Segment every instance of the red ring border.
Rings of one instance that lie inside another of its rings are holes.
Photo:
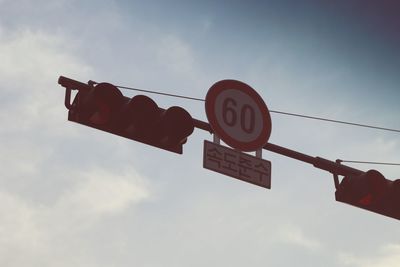
[[[205,103],[206,115],[212,129],[225,143],[234,148],[243,151],[248,151],[246,152],[254,151],[263,147],[267,143],[271,133],[272,124],[269,111],[265,103],[259,94],[252,88],[248,85],[240,81],[228,79],[219,81],[212,85],[206,95]],[[221,92],[227,89],[231,89],[238,90],[250,96],[256,103],[263,114],[263,129],[260,134],[255,140],[248,142],[241,142],[233,138],[226,133],[218,123],[216,119],[214,107],[216,99]]]

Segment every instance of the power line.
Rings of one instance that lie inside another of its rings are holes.
[[[375,129],[394,132],[400,133],[399,129],[388,128],[375,126],[371,125],[357,123],[344,121],[340,120],[336,120],[319,117],[304,115],[296,113],[292,113],[274,110],[270,110],[271,113],[275,113],[278,114],[298,117],[303,118],[323,121],[342,124],[360,127]],[[184,99],[204,102],[206,100],[199,98],[191,97],[180,95],[161,92],[157,91],[141,89],[137,88],[122,86],[115,86],[122,89],[124,89],[131,90],[148,93],[162,95],[172,97],[180,98]]]
[[[337,160],[340,162],[354,163],[365,164],[370,164],[383,165],[400,166],[400,163],[396,163],[380,162],[363,161],[344,160]]]
[[[148,90],[135,88],[122,86],[116,86],[116,87],[124,89],[132,90],[136,91],[149,93],[161,95],[173,97],[185,99],[199,101],[205,102],[205,100],[203,99],[191,97],[184,96],[180,95],[165,93],[157,91]]]
[[[330,122],[343,124],[361,127],[376,129],[388,131],[396,132],[400,133],[400,130],[396,129],[387,128],[370,125],[363,124],[357,123],[349,122],[338,120],[329,119],[320,117],[317,117],[304,115],[279,111],[270,110],[271,113],[274,113],[286,115],[293,116],[310,119],[325,121]]]

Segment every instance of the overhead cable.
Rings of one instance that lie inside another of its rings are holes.
[[[370,125],[358,123],[350,122],[339,120],[335,120],[321,117],[311,116],[296,113],[292,113],[275,110],[268,110],[272,113],[274,113],[283,115],[299,117],[301,118],[317,120],[329,122],[343,124],[360,127],[375,129],[394,132],[400,133],[400,130],[398,129],[389,128]],[[205,100],[200,98],[190,97],[182,95],[166,93],[157,91],[141,89],[137,88],[122,86],[117,86],[118,88],[137,91],[142,92],[161,95],[172,97],[185,99],[190,100],[205,102]]]

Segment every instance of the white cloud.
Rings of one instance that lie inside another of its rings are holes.
[[[41,250],[43,246],[43,234],[39,228],[35,220],[37,215],[37,211],[41,208],[33,209],[31,205],[23,200],[13,195],[6,192],[0,192],[0,247],[2,248],[0,251],[0,264],[3,266],[13,266],[11,261],[17,261],[19,256],[18,255],[28,256],[33,251]]]
[[[0,161],[3,167],[0,170],[0,180],[5,179],[11,179],[18,176],[23,177],[28,177],[32,175],[37,175],[39,171],[39,166],[46,161],[48,161],[51,154],[51,149],[47,146],[36,144],[29,139],[7,137],[0,142],[2,153],[0,153]]]
[[[190,46],[181,39],[176,36],[172,35],[168,35],[161,39],[161,41],[157,49],[157,58],[159,63],[174,73],[181,74],[192,75],[195,73],[194,70],[195,61],[193,53]]]
[[[111,171],[95,169],[90,171],[71,174],[78,181],[73,187],[66,191],[53,203],[39,204],[30,202],[22,196],[2,191],[0,193],[0,249],[0,265],[12,267],[27,266],[67,266],[77,260],[68,258],[72,256],[84,261],[84,256],[80,255],[79,251],[84,245],[75,246],[80,236],[86,234],[106,217],[124,212],[130,212],[133,207],[146,199],[150,196],[149,190],[143,179],[134,170],[128,169],[123,174],[115,174]],[[78,266],[85,266],[81,261]],[[65,250],[70,251],[65,254]]]
[[[376,161],[377,160],[381,158],[385,158],[392,155],[396,155],[397,150],[398,152],[399,143],[397,139],[395,138],[389,138],[389,136],[381,136],[377,135],[377,136],[372,139],[373,140],[370,139],[368,143],[364,143],[354,151],[360,156],[358,157],[367,157],[369,158],[374,157]]]
[[[91,68],[78,60],[71,49],[67,47],[67,41],[61,35],[55,36],[39,31],[35,31],[27,29],[13,32],[3,29],[0,24],[0,56],[1,60],[0,69],[0,125],[0,146],[2,150],[0,158],[2,164],[0,181],[5,181],[14,177],[35,177],[44,171],[39,166],[45,162],[49,165],[49,160],[54,148],[50,142],[55,141],[55,137],[70,136],[75,132],[73,127],[63,127],[67,112],[63,105],[64,91],[57,83],[59,73],[84,75],[91,72]]]
[[[10,133],[31,130],[34,128],[41,128],[42,131],[44,126],[56,133],[59,129],[61,112],[66,112],[63,110],[64,96],[63,89],[57,83],[59,74],[79,76],[87,76],[92,72],[91,68],[73,56],[73,52],[67,46],[70,42],[61,36],[53,36],[40,31],[22,30],[15,33],[8,32],[0,37],[0,57],[3,61],[0,65],[0,80],[1,86],[0,95],[2,104],[0,107],[0,121],[3,126],[0,131]]]
[[[352,255],[353,254],[343,253],[339,254],[339,260],[342,264],[346,266],[357,267],[395,267],[399,266],[400,260],[400,244],[389,244],[384,246],[379,250],[377,255],[373,256],[364,256],[360,257]]]
[[[83,210],[88,214],[102,215],[121,211],[133,204],[140,202],[150,196],[149,193],[143,182],[135,172],[133,169],[120,175],[113,174],[113,172],[100,169],[94,169],[89,172],[83,173],[79,180],[81,180],[74,191],[64,196],[59,205],[64,209],[70,210],[73,212],[77,210]],[[132,178],[136,181],[132,182]]]
[[[124,212],[133,213],[131,209],[151,196],[145,181],[133,168],[126,168],[124,171],[97,167],[93,168],[69,165],[68,155],[54,157],[66,137],[76,133],[74,127],[65,127],[67,111],[64,106],[64,91],[57,83],[58,75],[63,75],[85,80],[93,73],[92,68],[77,57],[73,42],[62,35],[53,35],[40,30],[33,30],[28,27],[11,32],[0,25],[0,122],[2,126],[0,130],[0,165],[0,266],[20,267],[25,266],[87,266],[97,258],[80,251],[90,249],[93,244],[81,237],[97,231],[92,229],[101,224],[108,218],[119,216]]]
[[[114,216],[120,214],[121,212],[130,210],[136,205],[144,201],[150,197],[150,192],[144,179],[137,174],[133,169],[128,169],[124,172],[119,174],[114,171],[97,168],[85,172],[81,172],[74,174],[70,174],[76,182],[73,186],[64,191],[62,195],[42,216],[46,219],[46,224],[52,224],[53,234],[62,235],[66,232],[70,231],[77,232],[84,232],[107,216]]]
[[[12,33],[4,31],[0,39],[0,56],[2,60],[0,67],[0,79],[5,81],[9,80],[9,85],[24,85],[30,88],[30,90],[35,90],[35,85],[42,85],[56,84],[56,80],[60,72],[67,74],[74,73],[84,75],[91,72],[91,68],[85,65],[72,55],[73,47],[73,42],[62,35],[51,35],[39,30],[32,30],[25,28]],[[37,90],[43,91],[44,88],[37,88]]]
[[[317,240],[311,237],[306,235],[301,228],[292,224],[287,224],[282,226],[281,226],[278,231],[278,235],[279,235],[281,241],[288,244],[299,246],[306,249],[311,250],[316,250],[321,248],[322,247],[321,243]]]

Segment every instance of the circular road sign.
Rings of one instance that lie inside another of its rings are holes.
[[[271,120],[268,108],[258,93],[248,85],[242,82],[235,80],[222,80],[214,84],[209,90],[206,96],[205,105],[207,118],[215,134],[221,138],[225,143],[234,148],[243,151],[254,151],[261,148],[267,143],[271,133]]]

